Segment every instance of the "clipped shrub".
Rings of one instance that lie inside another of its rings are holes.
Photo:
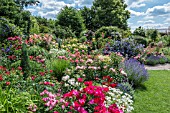
[[[144,64],[142,64],[138,61],[134,59],[128,59],[130,60],[125,60],[123,64],[120,65],[121,69],[122,67],[123,69],[127,74],[128,79],[130,84],[131,84],[136,87],[137,86],[138,86],[147,80],[149,76],[147,71],[144,66]]]
[[[148,40],[146,38],[139,36],[134,36],[133,38],[135,42],[136,40],[136,43],[144,45],[144,47],[147,47],[148,45]]]
[[[101,37],[105,38],[112,37],[112,39],[120,39],[121,37],[121,29],[118,28],[114,26],[108,26],[110,27],[104,26],[100,28],[95,32],[95,37],[97,40],[100,36]],[[105,37],[102,36],[103,34],[104,36]]]
[[[59,82],[64,74],[64,72],[69,65],[71,63],[69,61],[62,59],[56,59],[52,61],[51,60],[51,64],[52,68],[50,69],[52,69],[54,74],[57,78],[59,80]]]

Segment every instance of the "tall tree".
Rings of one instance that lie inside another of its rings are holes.
[[[13,1],[17,4],[23,9],[23,8],[28,6],[29,5],[38,5],[38,3],[41,3],[37,0],[15,0]]]
[[[93,4],[92,9],[95,14],[95,16],[93,20],[96,30],[97,29],[103,26],[117,26],[119,28],[127,30],[126,29],[128,28],[127,21],[130,17],[130,12],[127,10],[126,9],[127,5],[125,4],[124,0],[94,0]]]
[[[83,31],[85,28],[85,26],[83,22],[84,21],[79,11],[78,11],[72,7],[69,7],[67,6],[63,8],[59,13],[57,17],[57,24],[64,27],[69,27],[71,28],[74,33],[75,31],[76,36],[79,36],[81,31]]]
[[[95,17],[95,13],[94,15],[93,10],[90,9],[92,8],[87,8],[86,6],[84,7],[80,10],[82,16],[84,20],[84,23],[87,29],[90,30],[94,30],[95,29],[93,23],[93,18]]]

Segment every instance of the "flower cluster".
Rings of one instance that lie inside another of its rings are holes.
[[[106,101],[105,102],[107,107],[110,106],[110,105],[115,103],[119,109],[120,109],[124,112],[129,113],[133,110],[133,103],[132,96],[128,95],[130,94],[124,93],[118,89],[109,87],[109,90],[106,97]]]

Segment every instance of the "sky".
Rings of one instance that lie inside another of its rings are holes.
[[[131,17],[132,18],[128,19],[128,24],[132,31],[138,27],[141,26],[147,29],[148,28],[158,28],[156,29],[168,28],[169,25],[170,27],[170,0],[125,0],[125,3],[128,5],[127,10],[129,10],[131,14]],[[41,3],[37,6],[30,6],[25,10],[29,10],[33,15],[44,17],[50,19],[56,19],[56,17],[62,7],[66,6],[71,6],[76,8],[80,8],[85,6],[90,7],[91,7],[94,0],[39,0],[40,2]]]

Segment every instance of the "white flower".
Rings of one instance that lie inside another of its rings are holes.
[[[67,75],[65,76],[63,76],[62,79],[63,81],[67,81],[70,77]]]
[[[75,83],[75,78],[72,78],[68,80],[68,84],[69,83],[72,85],[76,84]]]

